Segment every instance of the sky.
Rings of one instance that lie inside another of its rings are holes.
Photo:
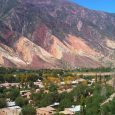
[[[85,7],[91,9],[102,11],[113,13],[115,13],[115,0],[69,0],[75,2],[80,5]]]

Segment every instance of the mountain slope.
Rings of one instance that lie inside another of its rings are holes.
[[[2,45],[9,48],[13,53],[12,57],[10,52],[0,46],[0,47],[6,51],[0,50],[1,54],[5,53],[4,55],[0,55],[0,65],[5,66],[28,68],[58,68],[81,67],[93,67],[108,66],[115,65],[115,46],[114,48],[115,42],[115,14],[110,14],[108,13],[95,11],[84,8],[76,4],[70,2],[66,0],[32,0],[34,1],[28,0],[0,0],[0,41]],[[14,59],[9,59],[7,55],[9,55]],[[18,58],[18,61],[14,60],[16,59]]]

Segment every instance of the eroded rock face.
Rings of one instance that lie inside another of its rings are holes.
[[[107,47],[108,47],[115,50],[115,41],[107,39],[106,42]]]
[[[35,44],[26,38],[24,37],[20,37],[16,44],[15,45],[16,52],[20,55],[18,56],[21,57],[28,66],[28,67],[32,68],[33,66],[33,68],[37,67],[42,68],[52,67],[53,68],[56,63],[57,59],[54,58],[56,57],[54,57],[49,53],[45,50],[39,46]]]
[[[59,68],[71,66],[69,67],[95,67],[104,66],[115,65],[115,59],[114,61],[115,54],[115,50],[114,46],[115,42],[115,14],[109,14],[109,13],[93,11],[82,7],[76,4],[70,2],[66,0],[0,0],[0,41],[1,45],[0,46],[0,64],[3,66],[19,67],[28,68],[53,68],[57,67]]]

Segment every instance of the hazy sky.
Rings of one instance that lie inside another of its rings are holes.
[[[69,1],[73,1],[79,4],[80,5],[84,6],[91,9],[104,11],[108,12],[115,13],[115,0],[71,0]]]

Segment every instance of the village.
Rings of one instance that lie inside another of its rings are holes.
[[[35,78],[33,74],[31,75],[27,78],[28,74],[25,74],[25,78],[23,74],[23,80],[21,76],[21,78],[20,82],[15,82],[15,80],[11,82],[8,82],[0,83],[0,104],[1,102],[0,109],[0,115],[80,115],[86,113],[88,108],[87,107],[87,102],[88,98],[95,97],[94,92],[97,91],[96,93],[98,93],[95,95],[101,95],[99,96],[104,98],[101,101],[101,103],[114,93],[114,89],[112,85],[113,84],[109,84],[112,78],[108,75],[102,79],[100,79],[100,76],[93,76],[85,75],[87,76],[75,75],[73,76],[69,75],[65,77],[61,77],[61,75],[56,75],[59,77],[48,76],[45,75],[44,79],[41,77],[36,78],[38,79],[33,79]],[[16,78],[18,77],[16,73],[12,75],[15,79]]]
[[[21,111],[21,107],[17,106],[16,107],[16,103],[11,101],[9,100],[11,99],[7,100],[7,108],[0,109],[0,115],[20,115]],[[72,81],[68,81],[68,83],[62,82],[59,84],[57,85],[61,85],[60,86],[58,90],[58,93],[66,92],[70,93],[68,92],[71,92],[73,87],[75,87],[76,84],[82,83],[86,83],[86,80],[81,78],[77,79],[79,80]],[[56,113],[56,109],[52,107],[55,107],[59,105],[58,101],[57,103],[56,101],[55,103],[46,107],[38,108],[35,110],[37,111],[36,115],[50,115]],[[60,113],[67,114],[75,114],[75,113],[80,111],[80,105],[76,105],[78,106],[74,106],[70,108],[65,108],[64,111],[60,111]],[[3,83],[5,84],[0,84],[0,87],[5,87],[6,89],[10,89],[11,87],[22,88],[22,84],[21,86],[20,83]],[[40,93],[40,90],[44,88],[45,87],[42,82],[42,81],[38,79],[35,83],[34,81],[34,85],[36,88],[34,93]],[[20,90],[20,95],[26,99],[28,99],[29,103],[33,102],[32,101],[31,99],[30,101],[31,95],[31,91],[29,90],[22,90],[21,92]],[[45,93],[48,93],[48,90],[44,90]],[[94,81],[93,79],[91,83],[95,82]],[[30,89],[30,87],[28,84],[28,88]],[[55,84],[55,81],[54,82]]]

